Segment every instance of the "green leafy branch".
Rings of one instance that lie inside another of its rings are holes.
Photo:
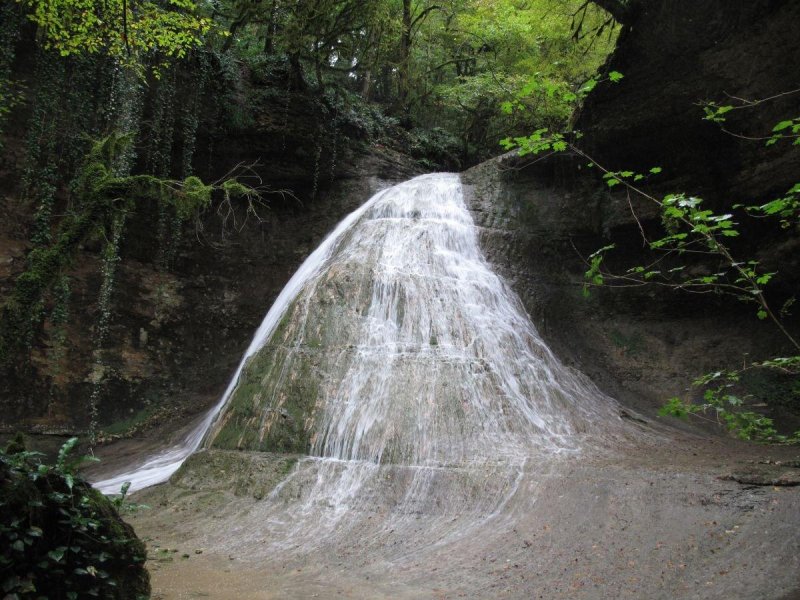
[[[634,185],[648,176],[630,171],[610,171],[592,161],[603,173],[603,178],[609,187],[623,186],[658,205],[666,235],[652,241],[648,239],[640,223],[640,230],[650,249],[664,254],[650,265],[631,267],[624,275],[612,274],[603,269],[603,258],[615,245],[603,246],[588,257],[584,293],[588,294],[589,285],[605,285],[607,278],[633,285],[658,284],[677,289],[728,294],[747,302],[756,302],[758,319],[770,319],[799,351],[797,342],[771,308],[764,294],[764,288],[777,273],[760,271],[758,260],[738,261],[724,241],[739,236],[738,224],[731,213],[717,214],[704,207],[702,199],[684,194],[670,194],[659,200]],[[772,419],[757,412],[743,408],[748,397],[742,397],[736,392],[742,374],[749,369],[768,369],[796,375],[800,372],[800,355],[770,359],[739,370],[713,372],[697,378],[692,386],[703,389],[702,402],[694,403],[691,399],[674,397],[667,401],[659,412],[663,416],[687,417],[692,416],[719,424],[739,438],[774,443],[800,443],[800,431],[788,436],[779,434]],[[800,185],[795,185],[786,197],[758,206],[747,207],[747,211],[765,217],[779,215],[785,228],[789,219],[797,219],[796,198]],[[686,274],[687,267],[684,263],[670,268],[662,266],[668,256],[699,255],[704,258],[717,258],[717,271],[693,276]],[[795,299],[790,297],[779,312],[781,317]],[[662,170],[656,167],[650,170],[650,175],[657,175]],[[579,148],[571,147],[574,152],[588,158]]]
[[[637,184],[649,177],[661,173],[661,167],[652,167],[647,175],[628,170],[614,171],[604,167],[578,147],[571,139],[580,139],[580,132],[560,133],[541,128],[529,136],[504,140],[500,143],[507,149],[517,149],[518,155],[569,151],[589,161],[589,166],[598,168],[602,173],[602,177],[609,189],[620,185],[658,206],[667,234],[655,240],[650,240],[639,222],[640,232],[651,250],[657,251],[662,255],[650,265],[633,267],[624,274],[614,274],[604,270],[603,260],[607,252],[615,248],[613,244],[599,249],[588,257],[584,295],[588,295],[590,286],[606,285],[609,279],[627,285],[657,284],[698,293],[723,293],[757,305],[758,319],[770,319],[795,348],[800,349],[800,345],[787,329],[766,298],[764,288],[777,273],[760,271],[758,260],[741,261],[735,258],[725,240],[740,236],[732,213],[717,214],[705,208],[701,198],[684,194],[670,194],[660,199],[646,192]],[[762,205],[748,207],[748,211],[765,216],[780,215],[788,227],[789,219],[798,219],[800,184],[796,184],[785,196]],[[662,267],[670,256],[698,255],[719,260],[717,268],[712,272],[694,276],[688,275],[686,266]]]
[[[726,294],[749,303],[756,303],[758,318],[771,320],[796,349],[800,350],[796,340],[785,327],[780,318],[794,301],[792,297],[784,304],[779,315],[773,311],[764,293],[764,288],[777,273],[763,271],[756,260],[741,261],[735,258],[726,241],[740,236],[738,225],[731,213],[718,214],[706,208],[701,198],[682,194],[669,194],[661,200],[641,189],[640,182],[661,173],[661,167],[654,167],[645,174],[627,170],[613,171],[599,164],[561,134],[540,130],[517,144],[520,154],[563,151],[568,150],[588,160],[590,166],[600,169],[607,187],[627,187],[629,204],[642,236],[650,249],[661,255],[650,264],[632,267],[623,274],[611,273],[604,268],[604,258],[616,245],[610,244],[596,250],[586,260],[588,267],[585,276],[584,295],[588,295],[590,286],[607,285],[610,280],[617,286],[659,285],[693,292]],[[754,411],[743,409],[745,399],[734,392],[743,370],[716,372],[699,377],[693,385],[704,389],[702,402],[696,404],[689,399],[671,398],[661,410],[660,414],[685,418],[689,416],[709,420],[722,426],[740,438],[775,443],[800,443],[800,431],[788,436],[779,434],[772,419]],[[779,216],[784,228],[798,220],[798,183],[784,197],[761,205],[746,207],[747,214],[763,217]],[[631,191],[658,206],[665,235],[653,240],[649,239],[635,212],[630,196]],[[671,258],[690,255],[703,258],[706,262],[716,260],[716,269],[699,275],[690,275],[686,264],[673,265]],[[795,374],[800,371],[800,355],[764,361],[748,367],[783,371]]]
[[[718,214],[704,207],[702,199],[684,194],[670,194],[659,200],[635,184],[647,176],[629,171],[612,171],[602,166],[573,144],[568,144],[571,150],[602,171],[604,180],[609,187],[620,185],[655,204],[659,208],[666,235],[655,240],[649,240],[640,224],[640,230],[649,248],[662,254],[658,259],[649,265],[633,267],[623,275],[603,271],[603,257],[612,247],[602,248],[589,257],[589,269],[586,273],[587,285],[603,285],[608,278],[634,284],[656,283],[677,289],[728,294],[744,301],[757,304],[757,318],[771,320],[793,346],[800,351],[800,345],[786,328],[767,300],[764,289],[776,273],[760,271],[758,261],[736,259],[725,240],[739,236],[738,224],[731,213]],[[685,264],[670,268],[660,267],[668,256],[697,255],[718,261],[716,271],[695,276],[687,275]],[[660,168],[651,168],[651,174],[659,174]]]
[[[779,217],[782,228],[787,229],[792,226],[800,225],[800,182],[791,187],[787,192],[785,196],[770,201],[762,205],[750,206],[746,207],[748,214],[757,218],[774,217]]]
[[[624,78],[623,74],[617,71],[612,71],[604,78],[597,76],[590,78],[574,90],[564,85],[541,79],[538,74],[519,91],[515,100],[502,103],[501,108],[505,114],[509,114],[524,107],[522,99],[535,92],[542,92],[551,98],[558,98],[562,103],[571,104],[575,109],[582,100],[602,82],[618,83]],[[558,132],[552,131],[548,128],[539,128],[529,135],[503,138],[499,143],[506,151],[517,150],[519,157],[531,154],[536,155],[545,152],[563,152],[571,146],[570,142],[578,140],[582,137],[582,133],[577,131],[567,132]]]
[[[581,136],[580,132],[553,132],[541,127],[528,136],[503,139],[500,144],[507,150],[517,149],[518,156],[569,151],[589,161],[589,167],[598,167],[607,186],[627,188],[629,206],[646,244],[658,257],[649,264],[632,267],[622,274],[609,272],[604,266],[605,255],[615,248],[614,244],[604,245],[586,258],[584,295],[588,296],[590,287],[605,285],[611,280],[615,286],[659,285],[691,292],[725,294],[756,305],[758,319],[770,319],[796,350],[800,351],[800,346],[781,320],[795,300],[790,297],[776,315],[769,303],[763,290],[777,273],[763,271],[756,260],[737,260],[728,243],[741,234],[733,213],[716,213],[705,206],[701,198],[681,193],[658,198],[641,189],[640,183],[663,170],[654,166],[647,174],[627,170],[613,171],[602,166],[576,145]],[[695,381],[695,386],[704,387],[703,402],[699,404],[677,398],[669,399],[661,414],[685,417],[691,414],[704,419],[709,411],[715,415],[714,420],[739,437],[774,442],[800,443],[800,432],[790,436],[778,435],[772,420],[755,412],[742,409],[743,401],[732,391],[742,371],[708,374]],[[784,229],[800,222],[800,184],[796,184],[782,197],[760,205],[744,207],[738,204],[733,210],[744,208],[746,214],[759,218],[778,217]],[[651,240],[638,218],[631,199],[632,193],[646,199],[658,208],[665,234]],[[778,122],[768,137],[747,139],[764,139],[769,146],[783,139],[794,139],[794,144],[800,144],[800,118]],[[704,108],[708,120],[723,124],[728,113],[739,108],[749,108],[773,98],[755,102],[742,101],[742,107],[707,104]],[[800,355],[764,361],[751,367],[798,371]],[[703,273],[688,268],[685,257],[702,258]],[[590,82],[585,91],[590,91],[597,84]]]
[[[772,419],[754,411],[743,409],[750,396],[739,396],[740,381],[745,372],[754,369],[771,369],[794,375],[800,374],[800,356],[776,358],[760,362],[738,370],[718,371],[705,374],[693,381],[692,386],[703,389],[703,399],[701,403],[695,403],[688,399],[676,397],[669,399],[659,411],[660,416],[671,416],[684,419],[690,416],[714,422],[742,439],[773,443],[795,444],[800,442],[800,429],[790,435],[779,434]],[[705,416],[710,414],[714,417]]]
[[[800,117],[789,118],[776,123],[768,135],[756,136],[751,136],[733,132],[724,127],[729,115],[736,111],[755,108],[767,102],[780,98],[800,93],[800,89],[795,89],[759,100],[750,100],[732,97],[736,104],[721,104],[711,101],[701,104],[704,114],[704,120],[710,121],[719,124],[722,131],[737,138],[754,141],[764,141],[766,146],[772,146],[783,140],[791,140],[793,145],[800,145]]]
[[[145,57],[183,58],[192,49],[200,46],[215,25],[212,19],[202,15],[198,5],[191,0],[168,0],[164,2],[145,0],[134,2],[126,0],[17,0],[28,11],[27,18],[38,26],[44,48],[54,50],[63,56],[103,53],[112,57],[141,75],[145,74],[144,61]],[[152,66],[152,72],[158,77],[166,62],[162,60]]]

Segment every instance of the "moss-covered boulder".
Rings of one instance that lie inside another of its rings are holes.
[[[29,452],[13,444],[4,450],[0,449],[0,549],[0,587],[5,598],[47,598],[51,600],[83,598],[133,599],[148,598],[150,593],[149,575],[144,566],[146,549],[131,527],[120,518],[116,505],[74,474],[74,465],[67,462],[67,444],[54,465],[41,463],[38,453]]]

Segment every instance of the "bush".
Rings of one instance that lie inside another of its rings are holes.
[[[62,448],[54,465],[44,464],[39,453],[27,451],[18,439],[0,451],[0,548],[0,587],[5,599],[44,598],[52,600],[86,598],[133,599],[149,597],[150,587],[148,574],[144,567],[146,548],[136,536],[131,526],[122,521],[116,505],[74,474],[81,460],[69,461],[69,453],[78,441],[73,437]]]

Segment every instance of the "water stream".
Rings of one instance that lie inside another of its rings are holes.
[[[298,549],[314,544],[329,533],[347,533],[363,541],[383,539],[388,532],[415,531],[408,539],[436,544],[467,534],[467,524],[502,518],[507,503],[531,468],[545,471],[562,457],[576,455],[588,446],[599,447],[627,433],[616,404],[580,374],[560,363],[542,340],[514,292],[493,271],[479,247],[478,232],[467,209],[457,174],[426,175],[380,192],[344,220],[299,269],[269,311],[219,403],[182,442],[128,472],[94,484],[109,493],[128,480],[134,490],[166,480],[199,447],[298,454],[302,458],[264,504],[260,520],[275,545]],[[229,532],[239,547],[254,531]]]

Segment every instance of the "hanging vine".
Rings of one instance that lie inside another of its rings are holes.
[[[7,117],[13,108],[22,101],[22,92],[20,84],[12,79],[12,66],[16,53],[16,46],[20,36],[21,25],[23,18],[18,6],[11,2],[2,2],[0,6],[0,134],[2,134]],[[0,137],[0,149],[2,149],[2,141]]]
[[[50,341],[48,353],[48,360],[52,374],[57,376],[61,373],[63,360],[66,353],[67,327],[69,319],[69,304],[71,296],[70,277],[63,273],[57,280],[53,287],[53,306],[50,312],[49,320],[52,328],[50,332]]]
[[[122,66],[119,61],[114,61],[112,69],[112,80],[111,91],[108,101],[108,109],[106,116],[105,130],[115,131],[132,139],[139,135],[144,94],[144,84],[135,72]],[[123,175],[130,173],[136,157],[135,147],[132,143],[128,143],[121,153],[114,160],[113,168],[116,174]]]
[[[0,308],[0,366],[14,370],[29,357],[31,344],[43,321],[46,295],[50,293],[71,264],[80,246],[100,232],[107,241],[103,255],[103,285],[101,289],[97,340],[102,344],[106,334],[114,272],[119,244],[125,224],[124,216],[134,211],[140,201],[153,201],[166,206],[179,218],[185,221],[210,205],[212,193],[216,190],[228,197],[260,198],[260,191],[236,181],[235,175],[211,184],[204,184],[199,178],[191,176],[181,181],[160,178],[149,175],[118,175],[113,165],[118,164],[118,157],[125,154],[131,142],[131,136],[115,133],[93,144],[75,183],[76,194],[80,196],[79,208],[66,214],[54,228],[51,243],[35,247],[28,255],[27,268],[16,280],[14,288]]]
[[[181,133],[182,137],[181,160],[181,177],[187,177],[193,173],[192,166],[196,147],[197,133],[200,121],[200,112],[206,89],[210,80],[211,70],[210,58],[208,53],[200,51],[196,52],[197,66],[194,76],[194,89],[184,106],[181,118]]]
[[[56,150],[56,146],[58,139],[59,101],[64,80],[64,62],[55,60],[47,51],[39,50],[36,55],[35,78],[42,83],[36,92],[32,114],[28,124],[28,133],[26,145],[27,155],[22,177],[22,189],[25,196],[35,203],[36,207],[34,214],[31,241],[37,245],[47,244],[51,239],[50,230],[59,173],[60,158]]]
[[[120,260],[119,249],[127,214],[127,210],[123,208],[114,212],[111,219],[110,230],[110,237],[106,240],[101,257],[101,285],[98,297],[98,315],[94,340],[94,361],[92,373],[92,389],[89,399],[89,415],[90,419],[88,436],[90,445],[94,445],[97,441],[98,417],[98,407],[100,398],[104,389],[103,380],[107,367],[103,354],[104,343],[107,337],[112,314],[112,296],[114,287],[117,264]]]

